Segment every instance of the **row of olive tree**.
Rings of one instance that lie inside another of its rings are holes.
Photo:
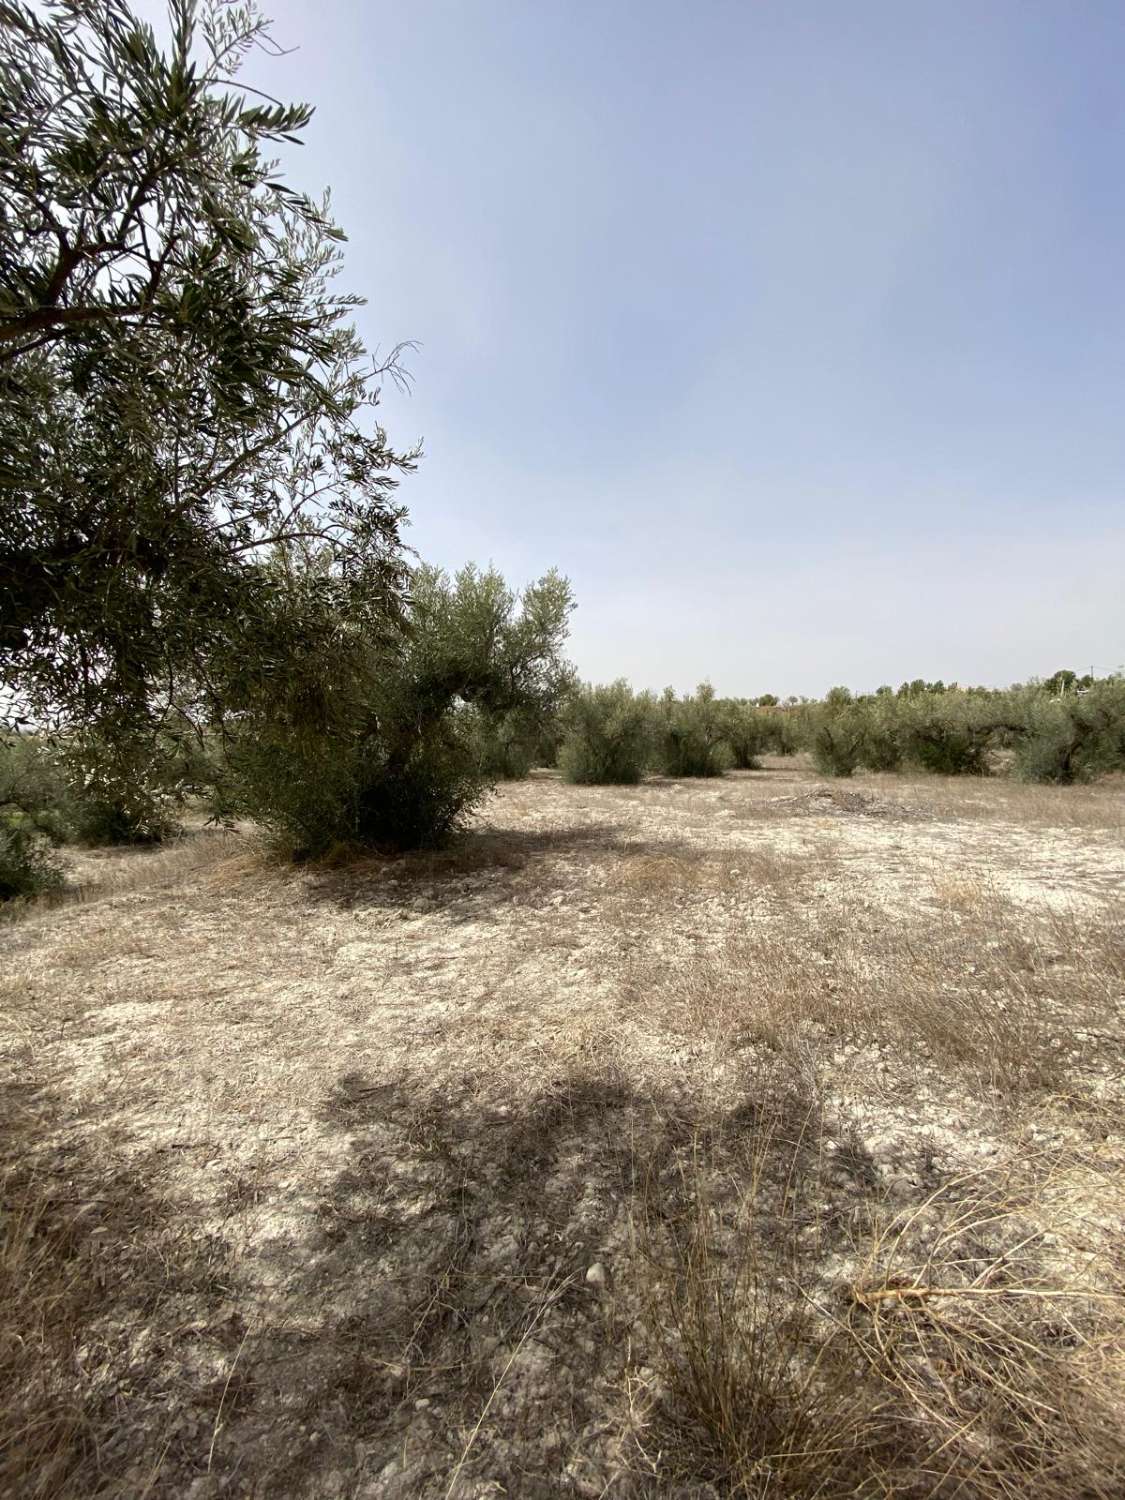
[[[636,782],[648,771],[687,777],[720,775],[727,768],[754,769],[763,753],[788,754],[806,750],[821,774],[847,777],[859,769],[890,772],[905,768],[949,775],[984,774],[1002,768],[1026,780],[1067,783],[1125,769],[1125,678],[1114,676],[1059,685],[1054,679],[997,691],[917,682],[859,697],[840,687],[829,691],[824,700],[720,699],[706,682],[690,695],[634,693],[625,682],[577,688],[564,700],[555,737],[560,746],[558,764],[565,778],[579,782]]]
[[[634,693],[623,680],[609,685],[583,685],[573,690],[565,700],[560,716],[560,747],[558,763],[565,779],[580,783],[636,783],[649,770],[677,777],[715,777],[731,767],[749,770],[759,765],[758,757],[765,752],[791,753],[799,747],[788,712],[745,699],[719,699],[709,683],[702,683],[692,695],[677,696],[671,688],[658,697],[650,693]]]
[[[897,695],[882,693],[857,697],[839,688],[829,693],[823,703],[802,706],[796,711],[802,739],[822,774],[849,777],[857,768],[889,772],[906,766],[943,774],[985,774],[1002,765],[1024,780],[1066,784],[1125,769],[1125,677],[1111,676],[1058,692],[1055,682],[1035,682],[1002,690],[943,688]]]

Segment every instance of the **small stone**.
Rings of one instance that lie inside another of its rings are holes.
[[[585,1280],[587,1284],[598,1289],[605,1289],[608,1284],[608,1273],[604,1263],[596,1262],[589,1267],[586,1273]]]

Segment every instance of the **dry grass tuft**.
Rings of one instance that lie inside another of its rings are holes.
[[[1021,827],[1057,828],[1119,834],[1125,829],[1125,778],[1114,774],[1091,784],[1061,787],[1023,783],[1005,776],[982,777],[892,773],[864,775],[856,780],[859,786],[892,796],[909,798],[911,804],[932,817],[954,820],[994,822],[999,818]]]
[[[1050,1185],[1067,1164],[1038,1161],[950,1180],[910,1209],[871,1226],[865,1265],[853,1288],[849,1327],[870,1363],[902,1404],[902,1418],[921,1440],[910,1471],[934,1484],[933,1493],[963,1493],[1006,1500],[1024,1496],[1055,1500],[1078,1496],[1110,1500],[1125,1488],[1125,1452],[1120,1430],[1125,1403],[1125,1300],[1120,1271],[1101,1232],[1081,1234],[1073,1216],[1051,1202]]]
[[[113,1440],[116,1413],[129,1404],[129,1377],[114,1358],[112,1331],[98,1329],[100,1313],[119,1289],[119,1282],[138,1271],[138,1243],[143,1237],[143,1193],[136,1198],[110,1184],[111,1197],[74,1201],[59,1184],[25,1172],[9,1172],[0,1184],[0,1384],[4,1392],[0,1431],[0,1493],[28,1500],[87,1500],[87,1496],[130,1497],[147,1495],[157,1480],[170,1435],[153,1427],[138,1450],[136,1431],[131,1436],[128,1455]],[[149,1274],[159,1273],[159,1264],[147,1266]]]
[[[641,1421],[633,1424],[640,1465],[665,1485],[704,1478],[724,1494],[739,1496],[841,1496],[862,1493],[855,1482],[861,1474],[881,1472],[885,1446],[883,1385],[859,1359],[845,1328],[821,1307],[820,1263],[836,1228],[817,1209],[822,1197],[819,1106],[800,1082],[763,1075],[754,1082],[753,1130],[739,1142],[695,1137],[690,1153],[661,1178],[646,1176],[638,1217],[642,1321],[659,1372]]]
[[[639,1468],[666,1486],[701,1478],[731,1496],[971,1496],[986,1500],[1112,1500],[1125,1486],[1125,1309],[1120,1265],[1098,1224],[1087,1227],[1059,1200],[1058,1185],[1074,1166],[1063,1158],[955,1176],[907,1208],[894,1211],[880,1190],[858,1180],[849,1203],[834,1192],[823,1149],[824,1118],[815,1097],[775,1075],[754,1080],[753,1132],[747,1141],[696,1134],[690,1153],[661,1177],[647,1176],[638,1212],[638,1278],[643,1289],[641,1322],[657,1372],[630,1393]]]
[[[230,828],[197,830],[162,846],[144,846],[98,851],[67,851],[71,875],[64,886],[26,901],[11,901],[0,906],[0,926],[37,917],[47,921],[58,907],[90,904],[141,891],[146,892],[172,888],[209,869],[215,877],[225,864],[233,867],[229,878],[238,881],[247,870],[261,864],[261,855],[245,850],[245,836]]]

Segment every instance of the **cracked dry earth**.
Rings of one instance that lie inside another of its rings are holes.
[[[295,870],[273,863],[249,834],[198,834],[170,853],[82,856],[83,902],[35,912],[1,930],[6,1176],[36,1195],[44,1242],[77,1276],[79,1313],[60,1341],[38,1327],[41,1386],[72,1413],[35,1461],[51,1482],[27,1493],[388,1497],[812,1493],[746,1475],[683,1395],[684,1330],[670,1310],[684,1283],[675,1228],[703,1205],[718,1262],[749,1224],[787,1217],[809,1297],[861,1353],[879,1345],[874,1288],[1058,1286],[1086,1299],[1062,1320],[1090,1407],[1120,1417],[1119,1259],[1122,1169],[1121,1028],[1125,792],[1118,786],[1054,790],[878,776],[830,786],[796,763],[708,782],[651,781],[634,788],[570,788],[548,772],[498,790],[461,842],[437,854]],[[857,1455],[853,1494],[943,1494],[935,1452],[968,1496],[1003,1449],[999,1437],[950,1433],[883,1369],[913,1436],[881,1449],[884,1489]],[[1125,1473],[1114,1437],[1091,1439],[1096,1457],[1066,1458],[1068,1434],[1051,1433],[1059,1493],[1108,1494]],[[902,1326],[899,1371],[934,1367],[938,1313]],[[33,1405],[15,1445],[39,1441]]]

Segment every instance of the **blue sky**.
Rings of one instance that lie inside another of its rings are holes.
[[[1034,0],[841,0],[666,4],[658,0],[271,1],[277,42],[297,50],[282,59],[253,58],[247,80],[318,108],[304,146],[285,157],[289,179],[312,191],[328,185],[348,240],[345,281],[369,299],[359,321],[370,345],[415,339],[413,395],[386,394],[385,423],[396,441],[426,440],[421,472],[403,484],[414,547],[441,564],[492,560],[515,582],[557,564],[578,592],[571,651],[584,677],[687,688],[707,675],[722,693],[818,693],[837,681],[863,688],[916,676],[1002,683],[1064,665],[1109,671],[1125,659],[1125,4]]]

